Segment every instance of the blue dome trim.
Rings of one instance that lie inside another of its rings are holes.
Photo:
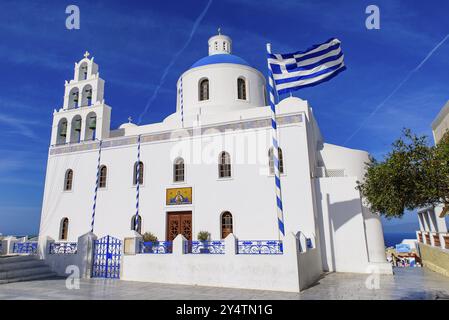
[[[243,59],[237,56],[230,54],[217,54],[213,55],[207,56],[199,60],[192,65],[191,68],[194,68],[207,65],[223,63],[237,64],[241,65],[250,66],[248,62],[247,62]]]

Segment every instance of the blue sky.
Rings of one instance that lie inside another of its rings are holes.
[[[85,50],[91,52],[100,67],[100,76],[106,80],[105,101],[113,107],[112,128],[117,127],[130,116],[137,119],[154,93],[167,66],[174,61],[142,122],[147,123],[160,121],[175,110],[175,86],[178,76],[197,60],[207,54],[207,39],[216,32],[218,26],[233,39],[234,52],[265,73],[264,51],[266,42],[271,42],[275,53],[302,50],[333,37],[341,39],[348,69],[332,81],[317,87],[305,89],[295,94],[311,103],[326,141],[368,151],[380,159],[404,127],[412,128],[416,133],[431,135],[430,123],[449,98],[449,43],[444,43],[408,81],[371,117],[372,112],[449,32],[449,4],[446,0],[412,1],[305,1],[295,0],[259,1],[213,0],[188,43],[195,21],[207,6],[208,0],[184,1],[75,1],[81,12],[81,30],[67,30],[65,8],[74,2],[56,1],[14,1],[2,0],[0,4],[0,66],[3,74],[0,83],[0,233],[7,234],[37,233],[38,229],[53,109],[61,108],[64,91],[64,81],[72,78],[74,62],[80,60]],[[372,3],[378,5],[381,13],[381,30],[365,29],[365,8]],[[400,222],[416,222],[416,217],[409,213]],[[363,121],[363,127],[348,141]],[[176,54],[185,46],[185,50],[176,58]]]

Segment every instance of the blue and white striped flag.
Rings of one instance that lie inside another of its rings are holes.
[[[341,44],[340,40],[334,38],[322,44],[316,45],[305,51],[300,51],[288,54],[268,54],[268,62],[270,65],[276,88],[278,94],[282,94],[297,90],[302,88],[314,86],[331,79],[346,69],[344,62],[344,56],[341,48]]]

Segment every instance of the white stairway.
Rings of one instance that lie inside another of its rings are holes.
[[[10,256],[0,257],[0,285],[7,283],[23,281],[28,281],[42,279],[56,278],[56,273],[52,272],[49,267],[42,261],[44,260],[39,260],[37,256],[29,255],[21,255],[19,256]]]

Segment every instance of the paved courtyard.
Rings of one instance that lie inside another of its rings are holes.
[[[426,269],[415,268],[413,269],[395,269],[395,276],[381,276],[379,282],[380,288],[375,290],[368,289],[365,284],[367,276],[358,274],[329,274],[322,278],[319,283],[299,294],[268,291],[247,290],[193,286],[173,285],[102,279],[84,279],[80,281],[80,289],[67,290],[64,279],[44,280],[13,283],[0,285],[0,299],[130,299],[176,299],[197,300],[218,299],[222,300],[247,299],[265,299],[269,300],[282,299],[449,299],[449,279]]]

